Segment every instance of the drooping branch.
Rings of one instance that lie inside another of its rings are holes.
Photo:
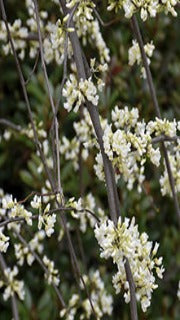
[[[103,131],[100,123],[99,114],[97,108],[93,104],[86,100],[86,105],[89,112],[90,116],[97,138],[100,148],[103,160],[105,174],[105,178],[108,197],[109,209],[111,217],[115,225],[117,224],[117,220],[120,213],[120,206],[119,201],[115,179],[114,171],[111,163],[104,151],[103,138]],[[91,73],[87,61],[80,44],[79,39],[75,29],[75,31],[69,34],[69,37],[73,48],[74,58],[76,65],[78,77],[79,81],[81,79],[85,80],[89,77]],[[131,311],[132,309],[131,316],[132,320],[137,320],[137,308],[136,304],[135,289],[133,292],[134,284],[133,277],[129,277],[130,274],[127,264],[125,266],[127,277],[130,287],[130,292],[132,298],[130,302],[131,306]],[[61,6],[65,15],[69,12],[66,7],[66,0],[59,0]],[[71,27],[75,28],[73,21],[71,23]]]

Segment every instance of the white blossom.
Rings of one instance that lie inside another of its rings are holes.
[[[14,266],[12,271],[10,268],[6,268],[4,271],[4,273],[6,280],[5,282],[2,282],[2,285],[6,286],[3,294],[3,298],[5,301],[9,299],[15,292],[21,300],[24,300],[25,293],[24,290],[24,282],[22,281],[16,280],[16,276],[18,273],[18,268],[15,266]]]
[[[138,227],[135,223],[134,217],[131,221],[126,217],[123,223],[120,217],[116,228],[111,220],[103,220],[100,225],[95,227],[95,236],[101,248],[101,257],[107,259],[111,257],[117,266],[118,271],[113,277],[113,285],[117,293],[119,293],[122,287],[125,292],[124,297],[127,304],[130,300],[129,286],[127,282],[125,268],[125,262],[128,258],[136,288],[137,299],[140,300],[142,309],[145,312],[150,303],[151,299],[152,291],[157,288],[153,271],[155,269],[157,276],[161,278],[164,271],[162,264],[162,257],[158,259],[154,257],[159,246],[155,244],[154,249],[152,242],[148,241],[148,235],[145,233],[139,234]]]
[[[43,262],[47,269],[47,273],[46,271],[45,276],[46,280],[47,278],[48,284],[53,284],[57,286],[58,286],[60,281],[59,277],[58,270],[54,268],[54,262],[47,258],[47,256],[44,256],[43,258]]]
[[[9,245],[9,239],[10,239],[9,237],[4,235],[1,229],[0,230],[0,252],[6,252]]]

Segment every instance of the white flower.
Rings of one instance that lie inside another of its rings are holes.
[[[39,209],[41,208],[42,202],[41,204],[42,200],[41,202],[41,197],[40,197],[36,195],[35,195],[32,201],[31,200],[31,204],[32,208]]]
[[[60,281],[58,273],[58,270],[54,268],[54,262],[47,258],[47,256],[44,256],[43,258],[43,262],[47,269],[47,273],[46,271],[45,276],[46,280],[47,278],[48,284],[52,284],[52,283],[56,285],[57,286],[58,286]]]
[[[152,242],[148,241],[148,237],[146,233],[139,234],[138,227],[135,223],[134,217],[131,221],[126,217],[123,223],[119,217],[118,221],[116,228],[111,220],[102,221],[100,225],[95,227],[95,236],[101,248],[101,257],[107,259],[111,257],[117,266],[118,271],[113,277],[113,286],[115,287],[116,293],[120,293],[122,286],[125,291],[124,297],[127,304],[130,300],[130,295],[129,286],[127,282],[125,268],[126,257],[129,262],[135,284],[137,297],[141,302],[142,310],[145,312],[150,303],[152,291],[158,286],[155,283],[155,278],[152,271],[155,269],[157,276],[161,278],[165,268],[161,267],[162,261],[162,257],[158,259],[154,257],[158,248],[157,242],[153,248]]]
[[[43,213],[41,214],[39,214],[38,225],[38,229],[41,230],[43,225],[45,226],[45,231],[47,236],[50,237],[54,232],[54,227],[56,220],[56,214],[49,214],[50,207],[50,203],[49,205],[48,203]]]
[[[6,252],[9,245],[9,240],[10,238],[4,235],[2,231],[1,230],[0,228],[0,252]]]
[[[24,290],[24,282],[22,281],[16,280],[16,278],[15,278],[18,273],[18,269],[15,265],[12,271],[10,268],[8,268],[4,270],[4,274],[6,278],[7,284],[5,281],[4,286],[6,286],[6,287],[3,294],[3,298],[5,301],[9,299],[15,292],[21,300],[24,300],[25,293]]]
[[[142,65],[142,61],[141,53],[140,50],[139,45],[137,42],[137,40],[133,40],[132,42],[132,46],[128,51],[129,65],[132,66],[137,62],[138,65]],[[152,57],[153,52],[155,48],[155,47],[152,41],[150,42],[152,43],[146,43],[148,44],[144,45],[144,49],[147,56],[147,59],[149,65],[150,63],[150,57]],[[144,78],[146,78],[146,72],[144,67],[142,66],[141,69],[141,76]],[[142,8],[141,12],[146,20],[147,15],[147,11],[143,9]]]
[[[2,200],[2,207],[5,209],[10,209],[14,207],[16,205],[17,201],[15,198],[14,201],[12,195],[5,195]]]

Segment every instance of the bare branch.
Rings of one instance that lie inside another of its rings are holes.
[[[16,125],[10,121],[6,119],[0,118],[0,124],[4,125],[11,128],[12,129],[19,132],[20,131],[22,130],[21,126],[17,125]]]
[[[152,139],[151,142],[152,144],[156,144],[156,143],[169,141],[170,142],[177,142],[178,139],[180,139],[180,136],[176,136],[170,137],[165,135],[162,135],[158,136]]]
[[[129,284],[130,296],[130,303],[131,319],[134,320],[138,320],[137,308],[136,297],[135,290],[135,286],[131,270],[128,259],[126,259],[125,266],[126,276]]]

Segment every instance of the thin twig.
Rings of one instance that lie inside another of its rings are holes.
[[[30,73],[28,78],[25,82],[26,87],[27,86],[29,82],[31,79],[31,78],[35,71],[37,67],[39,59],[39,50],[38,50],[35,61],[33,68]]]
[[[38,34],[40,49],[41,61],[45,79],[47,87],[48,93],[49,98],[51,106],[53,113],[54,118],[55,136],[56,155],[57,159],[57,184],[58,190],[62,195],[62,190],[60,172],[60,158],[59,139],[59,135],[58,130],[59,126],[56,115],[56,110],[52,95],[51,93],[49,81],[44,57],[43,46],[42,38],[40,26],[39,12],[38,7],[37,0],[33,0],[37,25]]]
[[[7,126],[16,131],[20,132],[22,129],[20,125],[16,125],[10,121],[6,119],[0,118],[0,124]]]
[[[15,218],[11,218],[7,219],[4,221],[0,223],[0,228],[6,226],[11,223],[18,222],[25,222],[25,218],[21,217],[17,217]],[[34,215],[36,216],[32,216],[31,219],[35,220],[38,219],[38,215]]]
[[[84,208],[80,209],[76,209],[72,207],[60,207],[59,205],[59,207],[48,211],[49,214],[54,213],[60,211],[69,211],[82,212],[86,212],[94,217],[97,222],[100,223],[100,220],[95,213],[88,209]]]
[[[22,236],[22,235],[14,230],[15,235],[16,235],[19,240],[24,246],[28,248],[28,249],[34,257],[46,274],[48,275],[48,270],[39,256],[36,252],[31,249],[31,247]],[[58,287],[53,283],[52,284],[52,285],[56,292],[60,302],[63,308],[65,307],[65,303]]]
[[[93,10],[97,19],[99,20],[100,24],[104,27],[108,27],[120,21],[120,18],[116,18],[108,22],[104,22],[100,16],[97,10],[94,8]]]

